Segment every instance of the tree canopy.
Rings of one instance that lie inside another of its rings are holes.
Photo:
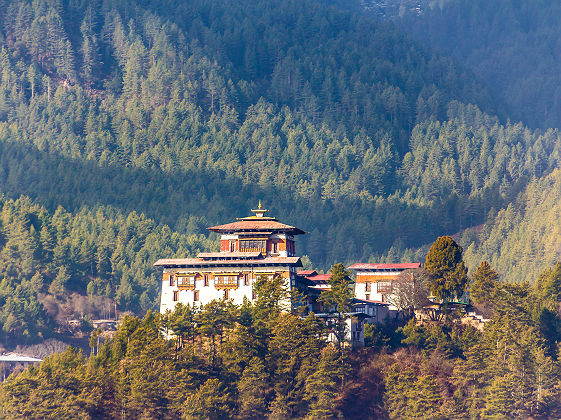
[[[437,239],[430,248],[426,258],[424,268],[431,274],[430,285],[430,290],[433,295],[440,299],[445,300],[457,299],[461,297],[468,283],[467,269],[462,258],[462,248],[449,236],[444,236]]]

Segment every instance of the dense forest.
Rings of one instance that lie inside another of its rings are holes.
[[[204,228],[242,216],[261,198],[276,216],[309,232],[299,243],[298,252],[309,256],[314,266],[324,269],[336,261],[421,260],[427,246],[437,235],[468,230],[461,240],[471,257],[477,239],[474,228],[518,200],[532,179],[546,176],[559,165],[561,140],[556,129],[541,131],[501,119],[505,108],[493,91],[462,65],[411,40],[392,24],[310,1],[214,2],[180,2],[164,1],[128,2],[28,1],[4,2],[0,16],[0,190],[7,199],[28,196],[20,205],[40,208],[46,220],[63,211],[97,225],[97,212],[109,212],[136,225],[149,218],[154,226],[169,225],[172,234],[187,238],[191,245],[153,246],[147,259],[124,270],[113,259],[107,271],[85,270],[74,250],[66,260],[49,261],[50,255],[13,253],[24,262],[9,277],[30,280],[36,272],[45,277],[45,288],[37,291],[23,282],[22,294],[64,301],[67,295],[48,291],[61,268],[74,294],[118,301],[119,310],[140,312],[157,307],[158,289],[149,264],[160,256],[193,255],[201,249],[213,249],[213,239]],[[95,233],[82,231],[75,240],[78,248],[86,236],[90,254],[99,259],[118,251],[117,241],[107,241],[104,248]],[[20,231],[34,237],[43,225],[9,218],[3,220],[4,238]],[[520,281],[526,273],[498,263],[488,251],[472,255],[491,259],[508,279]],[[530,271],[534,276],[558,256],[541,248],[548,255]],[[57,241],[65,241],[66,232],[57,232]]]
[[[0,343],[2,350],[50,340],[58,351],[65,337],[90,337],[89,355],[72,347],[12,376],[0,386],[3,418],[307,418],[561,418],[561,264],[560,220],[561,158],[559,68],[559,3],[527,0],[468,1],[211,0],[0,0]],[[179,305],[175,311],[157,315],[161,274],[152,264],[161,257],[187,257],[218,248],[217,237],[205,228],[244,216],[260,200],[282,221],[309,232],[296,242],[307,268],[331,269],[332,290],[321,298],[340,314],[350,310],[349,274],[340,262],[425,262],[419,273],[419,290],[443,300],[436,321],[417,324],[409,315],[382,325],[365,325],[365,349],[327,343],[327,325],[314,315],[284,306],[287,296],[280,282],[260,280],[255,286],[257,301],[238,306],[224,300],[199,308]],[[444,235],[457,260],[445,275],[435,266],[435,238]],[[463,310],[451,305],[461,297],[489,319],[482,330],[461,322]],[[115,335],[92,328],[92,317],[121,319]]]
[[[422,14],[408,13],[396,21],[398,25],[424,43],[453,57],[473,71],[482,80],[486,81],[492,94],[503,103],[510,118],[538,128],[561,127],[561,95],[559,73],[559,59],[561,55],[561,45],[559,39],[559,31],[561,4],[555,1],[533,0],[499,0],[491,2],[483,0],[466,1],[456,0],[427,2]]]
[[[561,297],[561,264],[551,268],[538,277],[535,285],[499,282],[498,275],[485,261],[474,272],[470,289],[474,301],[487,309],[491,319],[482,331],[459,323],[456,311],[444,311],[441,322],[419,325],[412,321],[396,329],[365,325],[367,347],[359,351],[350,351],[350,346],[327,344],[325,324],[312,314],[304,318],[297,312],[287,311],[283,281],[260,280],[256,283],[257,301],[237,306],[225,301],[213,302],[202,308],[181,305],[163,315],[148,312],[144,319],[126,317],[112,339],[98,340],[96,331],[92,334],[89,357],[72,348],[49,357],[38,366],[31,367],[0,386],[0,400],[4,414],[11,418],[175,418],[198,419],[240,418],[250,419],[425,418],[557,418],[561,413],[559,349],[561,326],[558,308]],[[332,267],[331,290],[349,274],[342,265]],[[429,271],[431,258],[429,250],[426,267]]]
[[[119,309],[140,313],[157,307],[160,288],[160,277],[152,266],[153,261],[164,255],[181,256],[213,248],[215,242],[200,234],[183,235],[133,212],[127,215],[106,207],[99,207],[94,210],[83,209],[72,214],[59,207],[53,214],[25,198],[16,200],[0,199],[0,224],[3,233],[0,237],[0,270],[2,277],[0,284],[0,323],[2,327],[2,341],[28,343],[51,336],[56,323],[65,324],[68,319],[82,319],[85,315],[106,318],[118,316],[113,309],[116,302]]]
[[[402,155],[409,150],[409,136],[417,122],[446,117],[447,105],[451,99],[476,103],[484,109],[493,109],[492,101],[483,86],[448,59],[430,54],[389,26],[314,4],[278,2],[274,13],[259,3],[170,3],[149,2],[144,9],[123,2],[98,4],[9,2],[4,18],[3,93],[2,155],[6,158],[2,180],[3,190],[10,195],[25,193],[54,210],[59,204],[72,211],[85,203],[115,205],[126,211],[136,210],[174,227],[184,215],[202,216],[214,224],[243,214],[259,198],[269,202],[278,215],[313,232],[317,244],[328,238],[357,237],[353,244],[336,250],[323,250],[304,242],[303,249],[319,266],[327,266],[337,258],[366,260],[374,250],[383,250],[396,239],[390,227],[407,224],[415,243],[429,242],[438,226],[407,222],[415,212],[419,220],[433,218],[426,213],[439,212],[442,206],[415,202],[395,192],[402,187],[398,176]],[[347,221],[349,212],[362,220],[370,232],[388,225],[388,234],[370,238]],[[455,213],[445,220],[459,230],[462,226]],[[271,23],[256,29],[252,24],[270,19]],[[91,184],[81,173],[92,170]],[[361,37],[365,31],[379,34],[368,38]],[[190,17],[174,24],[176,16]]]

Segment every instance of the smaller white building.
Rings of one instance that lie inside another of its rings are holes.
[[[356,273],[355,294],[355,298],[368,301],[389,303],[389,311],[397,311],[397,308],[391,304],[391,297],[393,293],[393,285],[400,273],[406,270],[417,269],[421,268],[421,263],[376,264],[358,263],[348,267]]]

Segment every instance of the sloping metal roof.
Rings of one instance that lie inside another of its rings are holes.
[[[42,362],[42,359],[27,356],[14,353],[6,353],[8,354],[4,354],[0,355],[0,362],[23,363],[27,363]]]
[[[279,222],[275,220],[271,220],[255,218],[256,219],[250,220],[246,219],[218,226],[209,227],[208,230],[218,232],[247,231],[281,231],[290,233],[295,235],[300,234],[305,234],[306,232],[293,226],[287,225]]]
[[[218,260],[205,260],[198,258],[174,259],[161,259],[155,262],[153,266],[176,267],[210,266],[217,266],[232,265],[236,266],[257,265],[287,265],[300,266],[302,265],[299,257],[266,257],[268,258],[256,259],[240,259]]]
[[[385,264],[376,264],[360,263],[352,265],[348,269],[357,270],[397,270],[416,269],[421,267],[421,263],[407,263]]]

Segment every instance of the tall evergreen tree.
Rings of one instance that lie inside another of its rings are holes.
[[[439,299],[448,300],[461,297],[468,283],[467,269],[462,259],[462,249],[450,236],[444,236],[437,239],[433,244],[427,254],[424,268],[431,274],[430,287],[431,293]]]

